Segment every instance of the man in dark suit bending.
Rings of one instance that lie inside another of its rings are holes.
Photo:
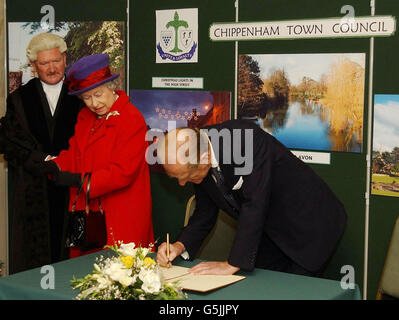
[[[241,269],[252,271],[255,267],[310,276],[319,276],[333,252],[345,228],[347,218],[344,207],[327,185],[311,168],[296,157],[283,145],[273,137],[251,122],[243,120],[233,120],[198,130],[180,128],[170,132],[160,140],[157,150],[158,157],[168,175],[178,179],[179,184],[183,186],[188,182],[194,183],[195,189],[196,207],[192,216],[175,243],[171,244],[169,260],[166,255],[166,243],[161,244],[158,249],[157,261],[164,266],[181,254],[184,258],[194,258],[205,238],[216,222],[219,208],[238,220],[238,227],[228,260],[221,262],[204,262],[192,267],[191,272],[199,274],[233,274]]]
[[[20,87],[8,96],[6,115],[1,119],[0,146],[0,151],[8,162],[10,195],[9,200],[9,244],[10,260],[9,272],[13,273],[56,262],[68,257],[64,247],[63,239],[67,216],[68,188],[57,186],[42,173],[40,164],[48,156],[57,156],[61,150],[68,148],[68,141],[73,135],[78,113],[83,105],[82,101],[75,97],[68,95],[68,88],[63,82],[66,65],[66,42],[59,36],[48,33],[42,33],[33,37],[28,46],[26,52],[27,57],[36,77]]]

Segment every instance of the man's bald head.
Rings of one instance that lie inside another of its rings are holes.
[[[165,170],[168,175],[178,179],[180,185],[185,185],[186,182],[200,183],[207,174],[211,165],[211,155],[209,141],[206,135],[198,130],[199,129],[183,128],[179,128],[169,132],[159,140],[157,148],[157,157],[159,162],[163,165]]]
[[[169,132],[159,140],[157,148],[157,156],[160,164],[173,164],[188,165],[191,167],[195,167],[202,163],[205,163],[209,161],[203,159],[204,154],[208,155],[210,151],[209,141],[206,135],[199,130],[185,127],[178,128]]]

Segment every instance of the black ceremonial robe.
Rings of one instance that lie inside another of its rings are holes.
[[[67,257],[63,244],[67,215],[68,189],[64,187],[57,187],[44,176],[35,176],[25,169],[27,159],[32,151],[38,151],[55,156],[62,150],[68,148],[68,141],[73,136],[77,115],[84,104],[78,98],[67,94],[67,87],[63,85],[54,115],[51,114],[50,108],[40,80],[36,77],[16,90],[8,96],[6,115],[1,120],[0,149],[8,163],[9,195],[9,255],[10,259],[9,272],[13,273],[59,261]]]

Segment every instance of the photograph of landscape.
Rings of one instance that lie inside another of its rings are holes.
[[[364,107],[365,53],[347,53],[315,54],[240,54],[239,59],[238,98],[238,117],[252,120],[259,124],[263,129],[274,136],[289,148],[297,149],[349,152],[361,153],[363,146],[363,113]]]
[[[373,140],[372,167],[372,194],[377,195],[399,197],[399,129],[397,121],[399,118],[399,95],[374,95],[374,117]]]

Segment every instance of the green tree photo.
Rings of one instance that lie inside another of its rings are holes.
[[[390,152],[386,151],[382,152],[373,151],[372,158],[372,193],[376,195],[394,196],[397,197],[399,196],[399,147],[394,147]]]
[[[85,56],[100,53],[109,54],[110,58],[110,66],[113,72],[120,72],[122,80],[124,77],[124,70],[125,66],[124,59],[124,21],[84,21],[82,22],[57,22],[53,28],[48,32],[53,32],[68,31],[64,38],[67,44],[68,49],[67,62],[68,66],[79,59]],[[33,34],[42,30],[39,22],[30,22],[23,25],[23,29],[30,29],[30,33]]]
[[[239,55],[239,71],[240,69],[238,80],[238,115],[247,115],[251,113],[256,113],[259,108],[260,104],[265,100],[266,94],[262,90],[264,84],[260,77],[260,71],[259,66],[257,61],[253,60],[251,56],[245,55]]]

